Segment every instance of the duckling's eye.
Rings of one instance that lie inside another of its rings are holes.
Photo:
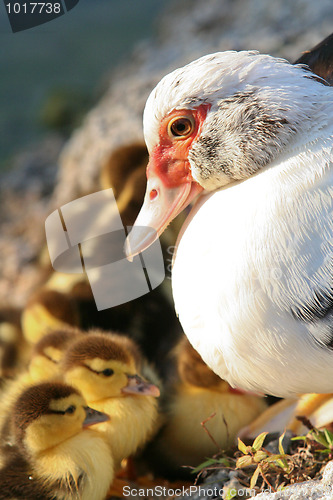
[[[73,414],[75,412],[76,408],[74,405],[69,406],[67,409],[66,409],[64,413],[69,414]]]
[[[191,117],[178,117],[171,120],[168,125],[168,132],[169,136],[173,139],[183,139],[188,137],[193,132],[194,128],[194,119]]]
[[[108,369],[105,369],[101,372],[103,375],[108,377],[113,375],[114,373],[114,371],[110,368],[106,368]]]

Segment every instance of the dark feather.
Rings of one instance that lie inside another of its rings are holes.
[[[333,85],[333,34],[331,34],[321,42],[311,49],[303,53],[302,56],[295,61],[294,64],[306,64],[310,68],[312,72],[324,79],[330,84],[328,85]]]

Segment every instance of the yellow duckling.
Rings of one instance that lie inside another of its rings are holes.
[[[17,378],[12,381],[8,381],[4,387],[3,393],[1,399],[0,430],[1,440],[7,444],[12,444],[13,438],[9,430],[5,428],[8,414],[10,411],[13,403],[26,388],[33,384],[52,379],[59,378],[61,374],[60,363],[61,358],[64,351],[73,340],[83,334],[80,330],[68,327],[49,333],[38,342],[33,348],[30,361],[26,371],[22,372]],[[1,454],[3,455],[3,447],[0,445]]]
[[[138,374],[138,364],[140,364],[140,354],[138,348],[130,339],[120,335],[97,332],[93,332],[71,344],[64,356],[63,365],[63,374],[65,381],[78,388],[85,398],[90,406],[109,415],[112,421],[98,425],[97,429],[105,434],[111,446],[116,466],[120,464],[121,460],[133,454],[152,437],[157,428],[158,412],[156,397],[160,394],[156,386],[142,379]]]
[[[0,499],[49,500],[53,499],[72,500],[104,500],[113,478],[113,462],[109,447],[100,434],[85,427],[107,420],[107,416],[86,406],[86,402],[76,389],[64,384],[56,383],[44,383],[30,387],[24,391],[13,406],[10,423],[15,437],[15,445],[8,451],[5,463],[0,471]]]
[[[110,156],[103,165],[100,176],[100,182],[102,189],[112,188],[116,199],[118,208],[124,225],[132,225],[136,218],[143,202],[146,186],[146,169],[148,162],[148,152],[145,144],[143,143],[135,143],[123,146],[113,151]]]
[[[24,336],[26,340],[32,344],[36,344],[41,338],[52,330],[62,328],[66,326],[79,326],[79,316],[76,304],[69,295],[53,290],[43,288],[31,296],[22,313],[21,323]]]
[[[31,358],[28,367],[28,371],[25,377],[26,381],[37,382],[59,376],[61,373],[60,362],[64,354],[70,343],[77,339],[84,334],[82,331],[76,328],[68,327],[64,327],[55,330],[41,338],[41,339],[34,347],[31,354]]]
[[[61,378],[61,373],[60,362],[64,352],[71,342],[84,334],[78,329],[68,327],[56,330],[44,336],[33,348],[30,355],[30,359],[27,368],[15,379],[6,383],[2,397],[2,413],[7,400],[11,403],[18,395],[25,388],[29,385],[54,378]]]
[[[261,397],[247,394],[233,389],[206,365],[196,350],[195,351],[185,336],[176,348],[178,379],[171,390],[171,396],[166,403],[166,423],[154,445],[153,449],[172,469],[185,465],[195,466],[204,461],[205,458],[211,456],[220,449],[226,449],[234,443],[239,429],[251,421],[266,408],[265,400]]]
[[[23,366],[26,366],[27,356],[27,345],[23,338],[20,323],[20,318],[21,314],[20,310],[10,307],[2,307],[0,310],[0,380],[4,381],[8,379],[14,378]]]

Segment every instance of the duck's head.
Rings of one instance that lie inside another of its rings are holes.
[[[238,52],[228,51],[205,56],[165,76],[151,93],[147,101],[144,113],[144,133],[149,153],[149,161],[147,169],[147,187],[143,206],[135,223],[136,228],[128,237],[126,251],[129,256],[133,256],[148,247],[164,230],[173,218],[178,214],[200,193],[213,191],[230,183],[246,179],[272,162],[302,128],[311,115],[311,108],[316,106],[315,99],[309,99],[308,95],[319,93],[322,86],[302,67],[292,65],[284,60],[248,51]]]
[[[60,362],[66,349],[72,341],[79,337],[83,333],[78,329],[69,327],[65,327],[61,329],[57,329],[46,335],[34,346],[28,368],[29,373],[33,381],[42,381],[60,375],[61,371],[60,366]]]
[[[62,365],[65,380],[79,389],[83,394],[88,402],[96,401],[113,397],[120,397],[128,395],[140,395],[159,396],[159,391],[157,387],[141,378],[137,372],[137,364],[134,353],[125,343],[116,341],[113,335],[109,335],[105,333],[90,333],[86,337],[82,338],[70,345],[65,354]]]
[[[83,397],[74,387],[61,383],[42,383],[30,387],[23,392],[17,400],[12,409],[11,424],[18,446],[22,445],[31,453],[36,454],[58,445],[64,441],[81,432],[85,427],[108,420],[106,415],[88,407]]]

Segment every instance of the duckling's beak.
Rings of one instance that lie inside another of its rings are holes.
[[[137,375],[127,375],[128,379],[128,383],[121,391],[124,393],[126,393],[149,396],[158,397],[160,396],[160,392],[157,386],[143,379]]]
[[[104,413],[98,411],[87,406],[85,407],[84,408],[86,413],[86,417],[83,423],[83,427],[85,428],[95,424],[107,421],[110,419],[109,416]]]

